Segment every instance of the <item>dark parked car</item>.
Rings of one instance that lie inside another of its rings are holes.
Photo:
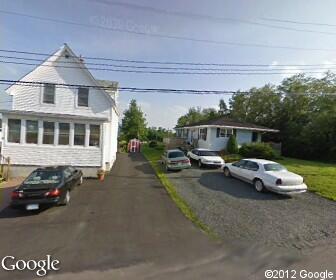
[[[70,166],[57,166],[55,167],[51,167],[39,168],[32,172],[23,182],[20,186],[15,189],[12,193],[11,207],[29,210],[38,210],[41,206],[63,205],[67,205],[70,200],[70,191],[77,185],[83,184],[83,175],[82,171]]]

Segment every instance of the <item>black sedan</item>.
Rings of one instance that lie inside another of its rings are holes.
[[[15,189],[12,193],[11,207],[29,210],[37,210],[43,206],[62,205],[67,205],[70,200],[70,191],[77,185],[83,184],[83,172],[70,166],[57,166],[55,167],[51,167],[39,168],[32,172],[23,182],[20,186]]]

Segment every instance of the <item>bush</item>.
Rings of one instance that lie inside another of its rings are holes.
[[[232,154],[228,155],[225,155],[221,157],[224,159],[225,163],[229,163],[238,161],[242,158],[241,155],[237,154]]]
[[[165,149],[165,145],[163,143],[159,143],[158,145],[158,142],[155,148],[157,150],[161,151]]]
[[[263,143],[252,143],[248,144],[243,144],[241,148],[239,150],[240,155],[247,158],[256,158],[271,159],[275,159],[279,158],[279,156],[276,151],[272,149],[272,148],[269,144]]]
[[[122,152],[127,152],[128,145],[127,141],[123,141],[125,140],[119,142],[119,151]]]
[[[238,146],[236,138],[234,135],[231,135],[228,141],[227,146],[227,152],[230,154],[237,154],[239,149],[238,150]]]
[[[156,145],[158,145],[156,141],[150,141],[149,143],[149,147],[154,148],[158,146]]]

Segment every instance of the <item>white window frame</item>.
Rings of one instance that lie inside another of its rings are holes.
[[[199,131],[199,139],[202,139],[200,140],[206,141],[207,139],[207,128],[200,128]]]
[[[77,89],[76,100],[76,107],[79,108],[89,108],[90,102],[90,89],[85,87],[80,87]],[[88,91],[88,97],[87,97],[88,99],[87,106],[79,105],[79,90],[82,88],[87,89]]]
[[[219,135],[220,138],[226,138],[230,137],[234,133],[233,129],[229,128],[220,128]]]
[[[55,106],[56,104],[56,85],[52,83],[44,83],[42,87],[40,88],[42,89],[41,92],[41,104],[51,106]],[[53,103],[48,103],[44,102],[44,96],[47,84],[48,85],[53,85],[54,87],[54,98]]]

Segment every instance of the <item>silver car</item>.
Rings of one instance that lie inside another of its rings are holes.
[[[275,162],[267,160],[259,159],[244,159],[237,162],[225,164],[224,169],[224,175],[228,177],[232,176],[247,182],[253,184],[257,192],[261,192],[266,189],[280,194],[289,194],[302,193],[307,191],[307,187],[302,176],[296,174],[288,171],[285,167]]]
[[[162,164],[164,164],[166,171],[175,170],[180,170],[192,167],[190,161],[181,150],[175,149],[171,150],[166,150],[162,156]]]

